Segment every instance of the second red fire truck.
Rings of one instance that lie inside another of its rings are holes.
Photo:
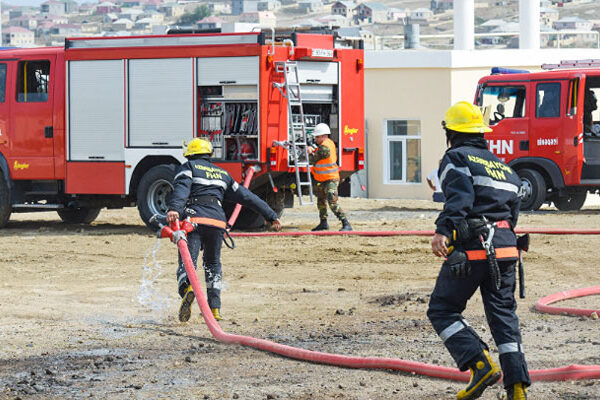
[[[477,105],[482,106],[493,132],[486,135],[490,150],[510,165],[520,175],[523,185],[522,210],[537,210],[544,202],[552,202],[560,210],[579,210],[585,202],[587,193],[597,193],[600,189],[600,112],[597,100],[600,95],[600,60],[579,61],[567,61],[554,65],[543,65],[544,71],[531,73],[521,70],[493,69],[492,74],[483,78],[479,82],[475,101]]]
[[[65,222],[88,223],[94,220],[102,208],[138,207],[141,218],[147,223],[153,214],[164,214],[175,166],[183,161],[182,144],[197,136],[210,140],[214,148],[214,161],[240,182],[250,166],[255,172],[250,188],[279,212],[293,204],[293,195],[309,178],[302,163],[303,143],[310,128],[321,122],[328,123],[337,146],[341,176],[346,177],[364,166],[364,116],[363,51],[358,48],[336,48],[333,36],[295,33],[286,39],[257,32],[238,34],[206,34],[66,39],[65,47],[0,50],[0,227],[5,225],[13,212],[56,211]],[[240,217],[241,226],[259,226],[263,220],[247,209]]]

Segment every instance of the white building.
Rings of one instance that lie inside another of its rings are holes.
[[[2,30],[2,41],[3,45],[9,46],[20,47],[30,47],[34,45],[35,36],[34,32],[22,27],[14,26]]]

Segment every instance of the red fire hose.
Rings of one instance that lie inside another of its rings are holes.
[[[552,314],[568,314],[582,316],[592,316],[592,314],[600,315],[600,309],[595,310],[593,309],[582,309],[566,307],[560,307],[550,306],[549,304],[562,300],[592,295],[596,295],[600,294],[600,286],[591,287],[564,291],[547,296],[539,300],[536,305],[536,309],[541,312]]]
[[[187,275],[192,286],[204,319],[212,335],[218,340],[225,343],[235,343],[295,359],[351,368],[378,369],[386,369],[395,370],[439,378],[460,381],[469,381],[470,374],[454,368],[398,359],[367,357],[357,357],[312,351],[284,345],[270,341],[246,336],[229,334],[223,331],[215,320],[203,292],[195,271],[184,234],[176,223],[175,232],[168,227],[162,228],[161,237],[169,237],[176,242],[183,260]],[[600,379],[600,365],[570,365],[562,367],[548,369],[530,370],[531,381],[556,381],[567,380]],[[324,236],[347,235],[370,236],[432,236],[434,231],[361,231],[275,232],[230,233],[236,237],[287,236],[302,236],[307,235]],[[536,307],[539,311],[553,313],[568,313],[578,315],[590,315],[595,310],[581,310],[570,308],[560,308],[548,306],[550,303],[565,299],[600,293],[600,286],[563,292],[545,297],[539,300]],[[598,235],[600,230],[564,229],[533,229],[519,229],[515,233]],[[229,220],[229,225],[233,226],[241,209],[241,205],[237,204]],[[254,173],[254,168],[250,167],[247,171],[244,186],[248,187]]]
[[[293,347],[261,339],[246,336],[229,334],[223,331],[215,320],[199,283],[188,248],[184,231],[179,228],[178,221],[173,228],[165,227],[161,228],[161,236],[170,238],[176,242],[183,260],[187,275],[193,288],[196,298],[204,319],[212,335],[218,340],[225,343],[235,343],[295,359],[351,368],[380,369],[387,369],[419,374],[438,378],[462,381],[468,381],[470,377],[469,372],[462,372],[457,369],[417,362],[398,359],[367,357],[357,357],[312,351]],[[550,369],[529,371],[532,381],[551,381],[589,379],[600,379],[600,365],[572,365],[568,366]]]

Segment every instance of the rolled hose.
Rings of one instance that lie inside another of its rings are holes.
[[[200,308],[205,322],[214,338],[224,343],[235,343],[299,360],[350,368],[377,369],[386,369],[418,374],[437,378],[467,382],[470,378],[469,372],[462,372],[457,369],[453,368],[399,359],[368,357],[359,357],[320,352],[297,348],[261,339],[245,336],[226,333],[220,327],[213,316],[196,274],[186,241],[182,236],[177,239],[177,245],[183,260],[187,275],[193,288],[197,302]],[[530,376],[533,381],[552,381],[590,379],[600,379],[600,365],[570,365],[563,367],[540,370],[530,370]]]

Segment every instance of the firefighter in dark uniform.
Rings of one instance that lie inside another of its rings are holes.
[[[318,147],[308,147],[310,162],[313,166],[312,171],[316,185],[317,206],[319,213],[320,223],[311,231],[317,231],[328,230],[329,226],[327,220],[327,205],[338,219],[343,223],[340,231],[352,231],[352,227],[348,221],[346,215],[338,203],[338,188],[340,179],[339,172],[339,168],[337,164],[337,154],[334,142],[327,136],[331,134],[328,124],[321,123],[316,125],[312,133]]]
[[[233,179],[228,172],[210,162],[209,159],[213,152],[211,143],[204,139],[194,138],[188,145],[183,155],[189,160],[178,168],[174,178],[174,189],[168,203],[167,221],[170,223],[182,218],[190,217],[191,222],[197,224],[197,228],[188,234],[188,245],[195,269],[200,249],[202,248],[208,303],[216,320],[221,320],[220,311],[221,304],[220,293],[222,286],[222,272],[220,256],[224,232],[226,228],[226,217],[222,207],[223,198],[251,208],[262,215],[267,221],[271,222],[273,228],[279,230],[281,225],[277,215],[265,202]],[[193,290],[189,282],[181,256],[179,256],[179,267],[177,272],[178,288],[182,301],[179,311],[179,320],[184,322],[189,320],[194,299]]]
[[[439,180],[446,199],[443,210],[436,221],[436,229],[432,244],[432,251],[438,257],[448,257],[442,266],[431,296],[427,315],[461,371],[470,370],[471,379],[466,388],[457,393],[457,400],[474,399],[480,397],[485,388],[497,382],[501,376],[500,369],[490,356],[488,347],[461,315],[474,292],[479,288],[490,330],[498,348],[500,363],[509,400],[527,399],[526,388],[531,384],[522,345],[515,298],[515,267],[518,254],[514,229],[517,223],[520,203],[520,179],[516,173],[489,151],[483,134],[492,130],[484,124],[480,109],[467,102],[459,102],[448,109],[443,124],[449,146],[439,167]]]

